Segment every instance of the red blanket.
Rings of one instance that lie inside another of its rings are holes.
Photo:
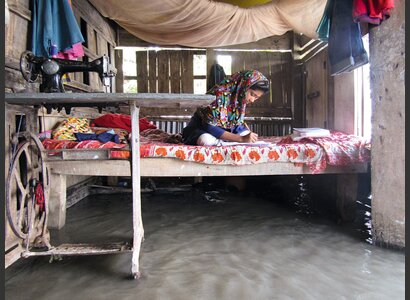
[[[106,114],[102,116],[94,119],[92,126],[104,127],[111,128],[119,128],[127,130],[129,132],[131,132],[131,116],[123,114]],[[141,132],[147,129],[156,129],[157,127],[153,124],[149,122],[147,118],[139,118],[139,127],[140,132]]]

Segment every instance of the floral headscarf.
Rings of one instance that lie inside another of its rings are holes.
[[[216,85],[207,92],[209,94],[213,94],[216,96],[216,100],[206,107],[204,112],[207,120],[206,121],[208,124],[225,128],[231,128],[236,125],[242,124],[244,120],[246,105],[245,96],[248,89],[257,82],[262,81],[269,81],[263,74],[256,70],[246,70],[244,71],[238,72],[225,79],[219,84]]]

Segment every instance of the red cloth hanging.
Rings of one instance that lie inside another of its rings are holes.
[[[36,203],[39,207],[39,211],[42,212],[46,211],[45,210],[45,201],[43,189],[41,182],[38,182],[35,188],[35,195]]]
[[[394,0],[353,0],[353,17],[354,21],[358,23],[361,22],[365,22],[373,24],[378,25],[384,20],[390,17],[390,11],[394,6]]]

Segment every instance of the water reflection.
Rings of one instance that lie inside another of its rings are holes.
[[[280,189],[281,185],[270,187],[265,183],[259,182],[262,187],[234,192],[214,185],[208,186],[204,183],[189,190],[143,194],[142,203],[145,237],[140,259],[143,278],[138,282],[126,279],[129,274],[131,254],[78,257],[66,257],[61,261],[50,264],[47,257],[20,260],[6,270],[6,299],[205,299],[397,299],[404,299],[404,254],[373,246],[350,234],[348,229],[317,213],[304,215],[287,205],[285,199],[296,199],[294,193],[286,194],[287,189]],[[67,224],[61,231],[52,231],[52,242],[97,243],[127,240],[132,238],[131,194],[94,195],[78,203],[68,210]],[[284,178],[292,184],[301,184],[296,179]],[[308,193],[309,187],[306,182],[303,193]],[[314,209],[315,198],[311,196],[310,201]]]

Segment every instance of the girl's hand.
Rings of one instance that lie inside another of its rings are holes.
[[[253,132],[251,132],[247,135],[242,137],[242,142],[249,143],[253,143],[257,141],[258,139],[258,135],[255,133]]]

